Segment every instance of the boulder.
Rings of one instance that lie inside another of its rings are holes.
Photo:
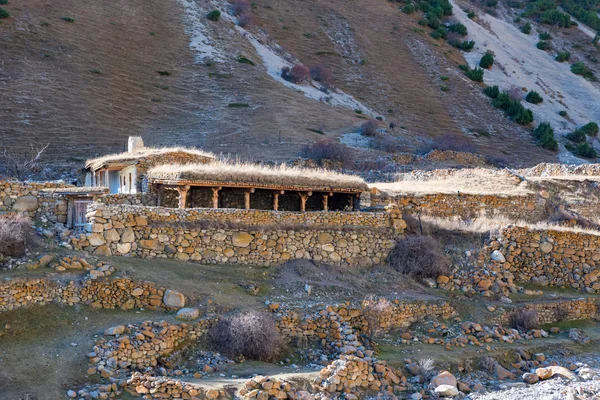
[[[551,377],[560,377],[565,379],[574,380],[576,379],[576,375],[568,369],[564,367],[560,366],[547,366],[549,367],[545,368],[551,372]]]
[[[38,206],[38,201],[37,197],[33,196],[23,196],[18,198],[12,207],[12,211],[19,212],[33,212],[37,210]]]
[[[130,227],[128,227],[123,230],[121,237],[121,242],[124,243],[133,243],[135,240],[135,235],[133,229]]]
[[[126,328],[124,325],[118,325],[107,329],[104,331],[104,335],[109,336],[114,336],[119,335],[124,333]]]
[[[514,380],[515,378],[514,374],[508,370],[498,363],[496,363],[495,368],[496,375],[498,379],[503,380],[509,379]]]
[[[447,385],[455,387],[457,387],[457,379],[450,372],[446,371],[442,371],[441,373],[431,379],[430,383],[433,388],[435,388],[441,385]]]
[[[539,377],[537,374],[533,373],[526,373],[522,375],[522,377],[523,381],[528,384],[534,384],[538,382],[539,382]]]
[[[503,253],[498,250],[494,250],[491,255],[491,259],[498,262],[502,263],[506,262],[505,255],[504,257]]]
[[[39,265],[43,268],[46,267],[55,259],[54,255],[43,255],[38,258]]]
[[[199,316],[199,309],[197,308],[182,308],[177,312],[176,317],[177,319],[188,320],[193,320],[198,318]]]
[[[185,298],[183,294],[179,292],[170,289],[166,290],[163,299],[164,304],[168,307],[177,308],[181,308],[185,306]]]
[[[98,233],[93,233],[88,236],[88,240],[91,246],[95,247],[100,246],[105,244],[105,241],[104,236]]]
[[[443,275],[439,275],[437,278],[437,283],[443,285],[449,282],[450,278],[447,276]]]
[[[435,392],[438,396],[443,397],[454,397],[458,396],[459,392],[457,388],[455,386],[445,385],[441,385],[435,388]]]
[[[538,376],[540,380],[544,380],[549,379],[552,377],[552,371],[546,368],[537,368],[535,372],[537,376]]]
[[[241,247],[243,248],[248,247],[255,237],[245,232],[240,232],[233,235],[232,240],[232,244],[237,247]]]

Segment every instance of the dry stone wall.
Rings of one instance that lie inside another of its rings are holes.
[[[492,239],[490,245],[486,247],[480,257],[479,262],[499,264],[502,269],[513,274],[515,280],[521,282],[529,282],[544,285],[572,288],[590,293],[600,293],[600,236],[595,234],[582,232],[563,230],[531,230],[526,227],[512,226],[503,230],[500,235]]]
[[[0,214],[6,212],[20,212],[28,215],[32,217],[40,218],[52,223],[67,223],[67,203],[64,199],[52,194],[42,193],[45,189],[63,188],[73,186],[62,182],[30,182],[8,181],[0,181]]]
[[[535,310],[540,324],[549,324],[564,321],[570,321],[590,319],[600,319],[600,299],[594,298],[582,298],[578,299],[547,301],[536,303],[530,303],[523,307],[515,307],[506,311],[495,319],[494,323],[502,325],[508,325],[512,314],[516,309]]]
[[[174,209],[155,207],[91,204],[88,209],[92,233],[71,238],[71,242],[77,248],[86,250],[98,255],[130,255],[145,258],[174,258],[185,261],[191,260],[207,264],[214,263],[232,263],[266,265],[276,264],[292,259],[308,259],[339,265],[366,266],[383,262],[401,229],[393,229],[400,225],[394,221],[395,216],[387,213],[333,212],[297,213],[253,210]]]
[[[538,222],[547,220],[548,214],[545,207],[546,201],[535,194],[523,196],[492,195],[452,194],[443,193],[419,195],[411,194],[391,196],[382,192],[371,194],[371,206],[387,206],[394,203],[403,213],[414,215],[420,214],[434,217],[447,218],[458,216],[463,219],[468,219],[478,217],[487,217],[504,216],[513,220],[521,220],[529,222]]]
[[[126,278],[119,278],[111,280],[85,280],[82,284],[72,281],[65,283],[45,278],[20,278],[4,282],[0,286],[0,312],[38,305],[46,305],[52,302],[69,305],[82,304],[87,304],[97,308],[113,309],[118,308],[126,309],[139,308],[157,309],[162,308],[167,308],[163,301],[165,290],[147,282],[136,282]]]

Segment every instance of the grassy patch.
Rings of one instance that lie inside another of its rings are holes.
[[[249,104],[245,103],[230,103],[226,106],[229,108],[248,108],[249,106]]]
[[[239,63],[253,65],[251,66],[255,66],[255,63],[251,60],[245,57],[240,55],[237,60],[238,60]]]
[[[319,129],[311,128],[307,128],[307,130],[318,134],[324,135],[326,133],[323,130]]]
[[[72,23],[75,22],[75,19],[69,16],[64,16],[60,18],[62,20],[66,22]]]
[[[164,70],[158,70],[156,71],[159,75],[164,76],[171,76],[171,72]]]

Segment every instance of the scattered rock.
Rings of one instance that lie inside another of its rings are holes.
[[[440,385],[435,388],[435,392],[438,396],[445,397],[454,397],[458,396],[459,392],[457,388],[453,386],[447,385]]]
[[[534,384],[540,381],[538,380],[540,379],[538,375],[534,373],[524,373],[522,377],[523,381],[528,384]]]
[[[104,331],[104,335],[109,336],[114,336],[119,335],[124,333],[126,328],[124,325],[118,325],[107,329]]]
[[[430,383],[433,388],[435,388],[441,385],[445,385],[450,386],[457,387],[457,381],[455,377],[450,372],[446,371],[442,371],[441,373],[431,379]]]
[[[177,312],[176,317],[177,319],[188,320],[193,320],[198,318],[199,316],[199,309],[197,308],[182,308]]]
[[[169,289],[165,291],[163,298],[164,304],[168,307],[177,308],[181,308],[185,306],[185,298],[183,294],[179,292]]]

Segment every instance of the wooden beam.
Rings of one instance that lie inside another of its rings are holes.
[[[279,197],[280,193],[278,192],[274,192],[273,195],[273,209],[274,211],[278,211],[279,205]]]
[[[219,187],[213,187],[212,190],[212,198],[213,208],[215,209],[219,208],[219,191],[223,188]]]
[[[300,207],[300,211],[304,212],[305,210],[306,212],[306,203],[308,199],[309,195],[308,193],[299,192],[300,201],[301,201]]]
[[[322,199],[323,209],[324,211],[328,211],[328,201],[329,195],[327,194],[323,194]]]
[[[190,188],[189,184],[184,186],[180,186],[176,187],[176,189],[179,195],[179,205],[178,203],[179,208],[186,208],[187,200],[187,196]]]

